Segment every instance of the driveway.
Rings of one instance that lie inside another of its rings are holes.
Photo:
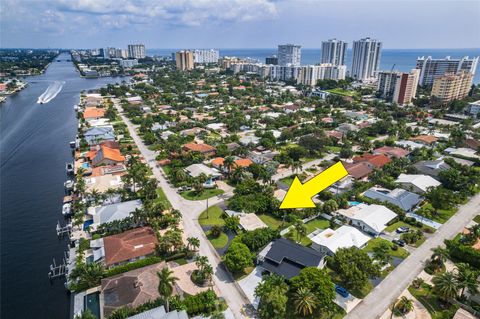
[[[258,305],[258,299],[254,297],[255,288],[259,285],[262,280],[262,268],[261,268],[257,266],[251,273],[244,278],[238,281],[239,286],[241,287],[243,291],[254,307],[256,309]]]
[[[199,254],[207,257],[214,270],[214,282],[223,297],[231,309],[236,318],[248,318],[249,305],[249,301],[231,275],[221,264],[221,258],[210,243],[198,222],[198,217],[205,209],[207,204],[207,200],[191,201],[187,200],[180,196],[172,186],[167,181],[164,171],[156,165],[156,153],[147,148],[137,133],[136,128],[124,114],[123,116],[123,110],[117,99],[113,99],[114,105],[119,112],[122,119],[126,125],[132,138],[138,147],[142,155],[145,159],[152,170],[153,174],[158,181],[159,187],[161,187],[173,207],[181,212],[184,232],[187,237],[197,237],[200,241]],[[225,199],[228,199],[230,194],[224,194],[219,196],[213,197],[208,200],[210,206],[218,204],[222,204]]]
[[[427,259],[431,256],[433,247],[443,246],[443,240],[455,237],[476,215],[480,213],[480,194],[471,198],[469,202],[464,205],[460,206],[458,212],[453,216],[444,224],[423,244],[418,248],[386,277],[378,286],[374,288],[368,296],[352,311],[345,318],[351,319],[380,318],[392,302],[397,299],[400,295],[421,272]]]

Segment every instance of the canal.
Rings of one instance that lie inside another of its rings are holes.
[[[67,243],[57,238],[55,228],[58,220],[65,225],[61,212],[62,200],[64,193],[63,184],[66,179],[65,163],[73,159],[69,143],[76,135],[77,120],[73,106],[79,102],[80,92],[100,87],[109,83],[122,82],[122,78],[108,78],[88,79],[80,78],[68,54],[61,54],[49,66],[44,74],[28,78],[29,86],[14,96],[9,97],[0,107],[0,206],[1,298],[0,317],[4,319],[25,318],[66,319],[69,315],[69,298],[63,285],[64,279],[49,282],[47,275],[53,257],[58,263],[62,260]],[[39,98],[43,100],[45,104],[37,104]]]

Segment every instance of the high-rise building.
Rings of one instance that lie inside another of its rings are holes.
[[[453,73],[448,73],[442,76],[436,77],[433,83],[431,95],[442,103],[446,103],[450,101],[463,98],[467,96],[471,88],[472,83],[473,79],[473,74],[466,70],[462,70],[455,74]]]
[[[145,58],[145,46],[142,44],[132,44],[128,45],[128,58],[138,59],[142,59]]]
[[[351,75],[354,79],[358,80],[367,81],[375,78],[377,72],[379,67],[380,61],[382,43],[374,39],[370,39],[369,37],[353,42],[353,49],[352,66]]]
[[[297,84],[301,84],[305,85],[314,86],[316,85],[318,80],[330,79],[334,80],[338,80],[345,79],[346,69],[346,65],[341,65],[337,66],[330,63],[323,63],[325,64],[316,65],[302,66],[299,72],[297,79]]]
[[[400,105],[406,105],[411,104],[413,98],[415,97],[417,89],[420,71],[414,68],[410,73],[406,73],[394,71],[383,71],[378,73],[378,79],[377,90],[385,100],[394,102]]]
[[[197,63],[218,63],[219,57],[219,50],[213,49],[205,50],[201,50],[197,49],[193,51],[194,57],[194,62]]]
[[[278,65],[283,66],[300,66],[301,64],[301,46],[299,45],[290,44],[287,44],[283,45],[278,45],[278,54],[277,52],[278,60]]]
[[[327,41],[323,41],[321,51],[321,63],[330,63],[334,65],[345,65],[345,58],[347,46],[347,43],[343,41],[335,39],[330,39]]]
[[[194,68],[194,53],[191,51],[187,50],[184,50],[176,52],[175,57],[176,66],[178,70],[190,70]]]
[[[467,71],[472,74],[475,74],[479,59],[479,57],[471,58],[467,56],[461,58],[453,59],[449,56],[442,59],[434,59],[430,56],[426,57],[419,57],[417,60],[416,68],[420,70],[420,77],[419,84],[422,86],[430,86],[433,84],[436,77],[445,75],[447,73],[457,73],[463,70]]]
[[[265,64],[270,65],[278,65],[278,60],[277,56],[273,55],[272,56],[266,57],[265,62]]]

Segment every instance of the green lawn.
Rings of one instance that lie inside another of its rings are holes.
[[[437,214],[432,217],[431,219],[442,224],[449,220],[449,218],[455,214],[457,212],[457,208],[453,208],[448,210],[440,209],[437,210]],[[427,203],[423,206],[427,207],[432,208],[432,205],[429,203]]]
[[[161,188],[157,188],[156,193],[157,191],[157,197],[156,201],[162,203],[166,208],[170,208],[172,207],[171,204],[163,191],[163,189]]]
[[[367,245],[364,249],[367,252],[373,252],[374,247],[378,246],[381,242],[385,242],[389,244],[391,248],[393,245],[391,242],[382,238],[374,238],[369,241]],[[390,250],[390,256],[405,259],[409,254],[406,250],[400,247],[395,251],[396,250]]]
[[[473,220],[478,223],[480,223],[480,215],[477,215]]]
[[[387,232],[392,232],[396,230],[399,227],[405,226],[410,228],[411,229],[418,230],[419,228],[408,224],[402,221],[399,221],[389,226],[384,230]]]
[[[442,306],[439,299],[437,298],[433,292],[432,287],[427,284],[422,284],[418,290],[412,286],[408,287],[409,292],[421,303],[423,304],[428,311],[432,317],[432,319],[436,319],[451,318],[448,314],[449,310],[445,310]],[[455,306],[451,306],[452,310],[457,308]]]
[[[287,177],[286,177],[280,180],[283,183],[290,186],[292,183],[296,175],[292,175]],[[300,181],[302,182],[306,179],[307,175],[303,173],[301,173],[297,175]]]
[[[285,227],[281,227],[282,225],[282,219],[280,219],[271,215],[263,214],[258,214],[257,216],[268,226],[273,229],[282,229],[289,225],[286,222],[283,226]]]
[[[210,232],[209,230],[206,234],[208,239],[214,247],[215,248],[222,248],[226,246],[228,242],[228,237],[223,231],[218,238],[212,237]]]
[[[349,96],[352,97],[356,95],[357,93],[355,91],[340,89],[342,88],[334,88],[336,89],[327,90],[327,92],[334,94],[345,96]]]
[[[326,146],[326,149],[331,152],[334,153],[339,153],[341,149],[341,147],[335,146]]]
[[[221,217],[224,212],[223,211],[220,207],[216,206],[213,206],[208,208],[208,219],[207,216],[207,211],[202,212],[198,219],[201,226],[202,225],[208,226],[217,225],[223,226],[224,224],[224,219],[222,218]]]
[[[220,189],[216,188],[217,189],[205,189],[200,195],[196,195],[194,191],[193,190],[181,192],[181,196],[184,198],[188,200],[202,200],[216,196],[224,193],[224,191]]]
[[[324,219],[315,219],[305,224],[307,231],[307,235],[314,231],[318,228],[319,229],[325,229],[330,227],[330,223],[328,220]],[[305,246],[309,246],[311,244],[311,240],[307,237],[303,237],[300,242],[301,244]],[[292,235],[292,239],[296,241],[297,239],[297,234],[296,230],[292,228],[290,231]]]

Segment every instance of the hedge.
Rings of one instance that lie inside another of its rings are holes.
[[[471,266],[476,268],[480,268],[480,251],[477,250],[469,246],[464,245],[454,240],[445,240],[445,243],[450,256],[452,259],[470,264]]]
[[[144,259],[139,260],[123,265],[112,268],[108,270],[105,277],[109,277],[133,270],[161,262],[162,260],[163,259],[157,256],[151,256],[153,257],[148,257]]]

